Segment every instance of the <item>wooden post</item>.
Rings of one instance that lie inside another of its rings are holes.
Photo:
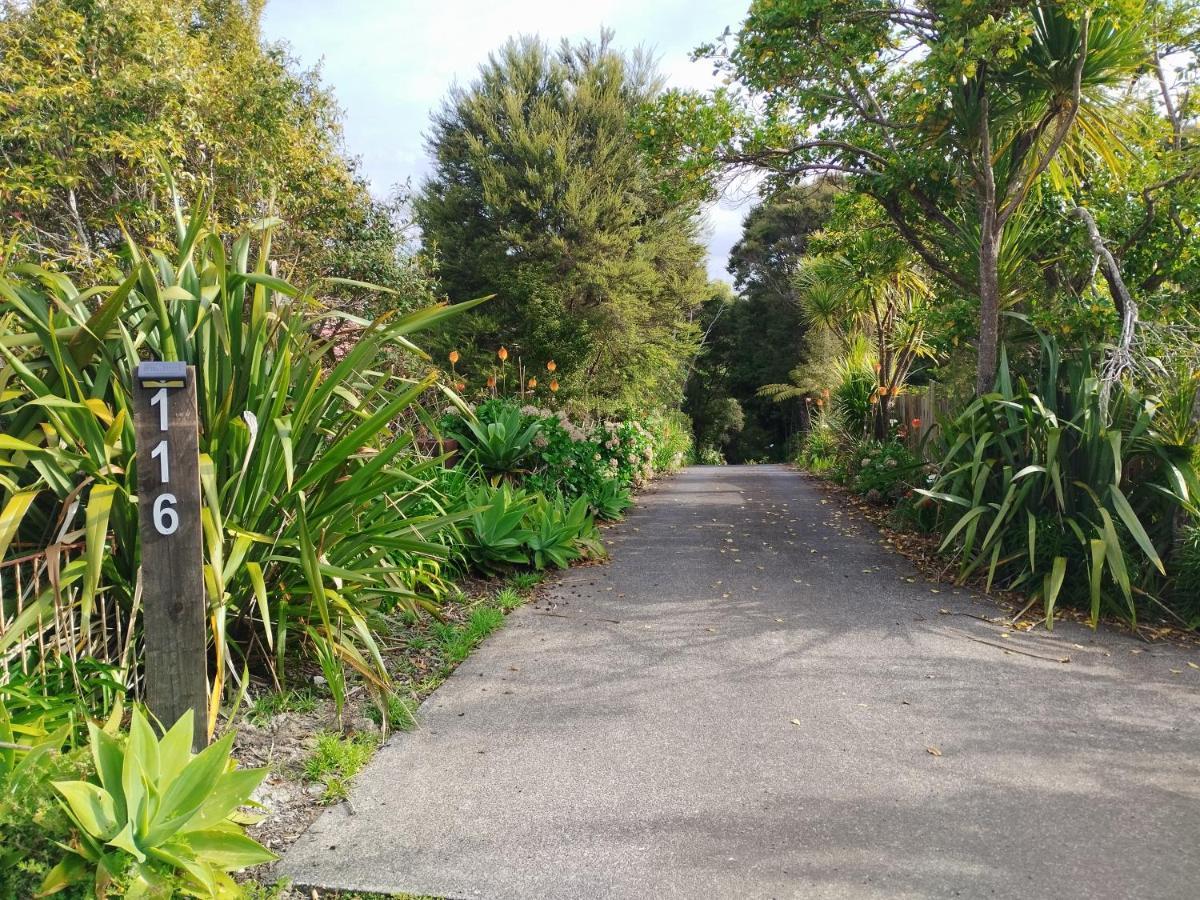
[[[199,467],[198,416],[195,369],[182,363],[149,362],[138,365],[133,392],[137,454],[146,689],[148,708],[168,728],[190,709],[194,716],[194,743],[197,749],[206,743],[207,673],[206,601],[204,588]]]

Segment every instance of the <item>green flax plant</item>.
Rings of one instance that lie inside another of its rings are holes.
[[[1173,519],[1180,509],[1195,514],[1200,481],[1187,445],[1178,444],[1157,429],[1159,402],[1126,383],[1117,385],[1105,410],[1094,360],[1087,354],[1064,364],[1053,338],[1038,334],[1042,345],[1040,383],[1015,382],[1006,352],[1002,353],[996,390],[979,397],[942,426],[943,456],[936,480],[920,493],[938,502],[945,535],[942,546],[961,559],[960,577],[986,571],[988,583],[1028,592],[1032,603],[1042,601],[1049,628],[1060,595],[1087,603],[1094,628],[1104,606],[1136,622],[1139,599],[1171,613],[1158,596],[1166,580]]]
[[[187,216],[176,206],[177,246],[173,252],[128,247],[128,270],[109,285],[80,290],[63,274],[27,263],[0,265],[0,420],[0,557],[39,549],[50,577],[41,591],[23,596],[17,616],[11,583],[4,585],[7,625],[0,637],[0,659],[11,665],[46,621],[67,611],[80,640],[58,642],[60,654],[84,653],[120,661],[129,683],[135,682],[131,651],[140,601],[134,438],[129,395],[133,371],[140,359],[184,360],[196,367],[200,419],[205,571],[214,666],[210,730],[224,689],[256,667],[280,677],[288,648],[311,649],[314,644],[382,689],[387,679],[370,621],[379,608],[432,606],[428,567],[447,556],[445,531],[453,519],[427,502],[440,462],[411,452],[412,434],[398,426],[426,391],[438,388],[435,372],[407,378],[394,373],[398,352],[411,370],[427,359],[408,337],[474,305],[438,306],[370,323],[321,307],[315,292],[343,280],[333,278],[301,288],[271,274],[270,245],[278,219],[265,220],[227,246],[209,225],[201,202]],[[359,331],[355,340],[323,337],[322,324],[338,316]],[[102,597],[125,627],[100,629],[94,615]]]

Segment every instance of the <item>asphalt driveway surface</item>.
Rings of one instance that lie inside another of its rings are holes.
[[[1195,898],[1200,895],[1200,668],[1196,652],[1060,622],[1054,633],[1018,633],[980,619],[998,615],[995,605],[923,579],[866,524],[856,524],[817,485],[784,466],[691,468],[649,491],[624,523],[608,532],[612,562],[568,571],[537,606],[521,608],[421,707],[419,729],[393,737],[359,778],[350,801],[330,809],[290,851],[280,868],[299,885],[464,898],[870,898],[878,897]]]

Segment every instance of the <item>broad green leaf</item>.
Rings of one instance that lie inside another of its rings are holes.
[[[240,769],[223,773],[211,787],[210,791],[195,814],[179,827],[179,833],[186,833],[213,828],[219,824],[237,808],[246,804],[267,773],[265,768],[257,769]]]
[[[27,511],[39,494],[36,490],[20,491],[9,498],[0,514],[0,559],[3,559]]]
[[[108,523],[117,485],[109,483],[94,484],[90,492],[86,512],[86,551],[87,569],[80,597],[81,630],[87,631],[95,596],[99,586],[102,565],[108,553]]]
[[[1053,630],[1054,608],[1065,577],[1067,561],[1065,557],[1058,556],[1054,558],[1051,571],[1044,579],[1043,595],[1047,630]]]
[[[120,828],[112,798],[107,791],[96,785],[80,781],[53,782],[54,787],[65,798],[69,812],[78,825],[91,835],[103,841],[107,841],[116,835]]]
[[[225,769],[233,737],[231,732],[203,750],[192,759],[166,789],[158,808],[158,812],[149,828],[150,843],[156,845],[167,839],[186,823],[203,805],[213,784]]]
[[[227,871],[239,871],[248,867],[272,861],[278,857],[261,845],[243,834],[214,830],[190,831],[183,838],[198,858]]]
[[[1114,484],[1110,488],[1110,494],[1114,509],[1120,517],[1132,537],[1161,574],[1166,574],[1165,568],[1149,537],[1132,507],[1118,487]]]
[[[1093,539],[1089,542],[1090,554],[1089,587],[1091,608],[1090,623],[1093,630],[1097,627],[1100,613],[1101,599],[1101,583],[1106,552],[1106,542],[1101,539]]]

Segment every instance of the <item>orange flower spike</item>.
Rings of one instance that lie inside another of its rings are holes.
[[[486,384],[489,389],[495,389],[497,380],[495,376],[488,376]]]
[[[557,392],[559,388],[559,384],[556,379],[552,379],[549,384],[549,388],[551,392]]]
[[[460,381],[455,384],[456,391],[460,392],[460,393],[464,391],[466,387],[466,383],[461,381]]]
[[[547,371],[553,373],[557,367],[556,362],[552,359],[547,362],[546,367]]]
[[[460,358],[460,353],[456,350],[452,350],[449,354],[448,358],[452,365],[456,364]]]
[[[911,425],[913,429],[919,429],[921,426],[921,418],[913,418],[911,421]]]
[[[536,377],[530,377],[527,383],[527,387],[532,390],[532,389],[536,388],[538,382],[537,381]]]
[[[505,346],[501,346],[497,352],[497,355],[501,362],[503,362],[507,360],[509,354]]]

